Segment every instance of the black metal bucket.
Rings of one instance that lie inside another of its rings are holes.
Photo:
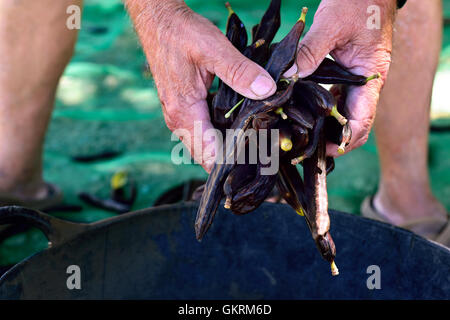
[[[0,208],[0,223],[28,222],[42,229],[52,243],[51,247],[17,264],[0,279],[0,298],[7,299],[450,299],[450,250],[430,242],[407,231],[385,224],[338,212],[331,212],[332,232],[337,248],[337,264],[340,270],[340,276],[331,277],[329,264],[320,257],[304,220],[285,205],[265,204],[248,216],[238,217],[220,209],[210,231],[201,243],[196,241],[193,227],[197,206],[193,202],[177,205],[165,206],[134,212],[91,224],[77,224],[63,221],[38,212],[16,207]],[[68,289],[67,280],[71,275],[66,272],[70,265],[80,266],[80,289]],[[380,289],[372,288],[373,276],[378,276]],[[375,275],[369,266],[379,267],[379,274]]]

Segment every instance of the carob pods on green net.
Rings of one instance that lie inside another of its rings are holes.
[[[300,18],[288,34],[273,50],[270,58],[265,67],[265,68],[276,82],[278,82],[283,74],[290,68],[292,67],[295,62],[297,55],[298,50],[297,50],[299,42],[304,30],[305,26],[305,19],[307,11],[307,8],[303,8],[301,17]]]
[[[323,84],[343,84],[350,85],[361,86],[365,85],[368,81],[379,78],[381,74],[376,74],[369,77],[362,76],[354,74],[343,67],[335,61],[328,58],[325,58],[324,60],[313,74],[305,78],[304,80],[312,81]]]
[[[280,12],[281,8],[281,0],[272,0],[268,8],[262,18],[259,24],[253,27],[252,29],[253,43],[259,39],[264,39],[268,46],[272,42],[281,25],[281,16]]]
[[[248,37],[246,29],[244,25],[238,16],[233,10],[229,2],[226,2],[225,6],[226,6],[229,12],[229,15],[227,23],[226,32],[226,36],[235,47],[241,52],[243,52],[247,46],[248,41]]]

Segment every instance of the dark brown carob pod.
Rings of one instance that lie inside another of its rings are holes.
[[[347,123],[347,119],[342,115],[339,112],[337,108],[337,102],[334,96],[327,90],[321,86],[314,82],[310,81],[304,81],[300,80],[296,82],[294,90],[294,99],[296,104],[306,107],[314,114],[318,114],[322,116],[331,116],[336,118],[341,125],[345,125]]]
[[[308,129],[312,129],[315,123],[315,120],[310,111],[306,108],[302,108],[297,106],[293,103],[291,103],[284,107],[283,108],[283,109],[287,116],[291,121]]]
[[[330,224],[330,219],[328,213],[328,205],[327,182],[326,178],[327,173],[326,143],[323,131],[321,131],[317,150],[311,158],[305,160],[303,164],[304,174],[305,194],[307,201],[305,216],[313,237],[323,258],[330,262],[333,275],[337,275],[338,271],[334,261],[336,254],[334,244],[329,234]]]
[[[290,68],[292,67],[295,62],[298,52],[297,48],[305,27],[305,23],[307,8],[303,8],[301,16],[297,22],[288,34],[273,50],[270,58],[265,68],[276,82],[278,82],[283,74]]]
[[[327,157],[326,160],[326,167],[327,168],[326,170],[328,176],[335,168],[335,161],[333,157]]]
[[[243,53],[243,55],[247,57],[254,62],[262,66],[264,66],[267,62],[270,56],[270,52],[269,48],[266,44],[266,42],[264,39],[260,39],[250,45],[246,48]]]
[[[247,46],[248,41],[248,37],[246,29],[244,25],[238,16],[233,10],[229,2],[227,1],[225,5],[229,12],[229,14],[226,31],[226,36],[235,47],[241,52],[243,52]]]
[[[262,101],[254,101],[246,98],[245,108],[238,115],[230,129],[238,130],[239,134],[235,136],[231,145],[224,145],[224,158],[221,162],[216,162],[209,176],[198,208],[195,226],[196,236],[198,240],[202,239],[212,223],[221,199],[223,198],[223,185],[227,177],[234,167],[237,156],[240,151],[237,149],[243,145],[244,131],[249,128],[256,114],[273,111],[279,105],[285,104],[292,96],[294,85],[293,81],[284,92],[278,92],[266,100]]]
[[[308,130],[304,127],[296,124],[291,124],[293,140],[293,146],[292,153],[294,156],[300,154],[302,150],[308,146],[309,140],[309,134]]]
[[[311,132],[309,138],[309,142],[307,146],[304,150],[302,154],[291,160],[291,165],[296,165],[311,157],[316,151],[317,148],[320,141],[321,134],[323,130],[324,122],[324,117],[320,117],[319,119],[318,117],[316,124],[314,128]]]
[[[335,61],[328,58],[325,58],[314,73],[303,80],[305,80],[323,84],[342,84],[349,85],[362,86],[366,84],[371,80],[378,79],[381,75],[378,73],[374,75],[367,77],[354,74],[349,71],[343,67]]]
[[[264,129],[266,130],[271,128],[277,121],[278,120],[276,116],[269,113],[259,113],[254,116],[252,122],[252,127],[256,130]]]
[[[226,180],[223,187],[224,193],[226,197],[226,201],[224,206],[226,209],[230,209],[232,200],[235,195],[243,188],[249,183],[254,180],[257,175],[257,164],[252,164],[246,163],[244,164],[239,164],[231,171]]]
[[[283,198],[299,215],[304,216],[305,212],[306,203],[304,186],[303,181],[296,167],[291,165],[289,162],[283,161],[280,164],[280,168],[277,183],[277,187],[281,194]]]
[[[333,240],[330,233],[328,232],[323,236],[318,236],[317,240],[315,242],[318,249],[323,258],[330,263],[331,271],[332,275],[335,276],[339,275],[339,271],[335,263],[336,252],[336,248]]]
[[[259,39],[264,39],[268,46],[272,42],[276,34],[280,27],[281,23],[281,16],[280,12],[281,8],[281,0],[272,0],[268,8],[262,18],[260,23],[252,28],[253,43],[254,42]]]
[[[262,204],[269,195],[273,189],[276,183],[277,179],[277,174],[268,175],[264,175],[262,171],[263,167],[267,167],[270,165],[265,165],[259,164],[257,170],[255,178],[250,182],[242,188],[232,197],[230,209],[232,210],[232,212],[238,215],[246,214],[254,210]]]
[[[253,26],[252,29],[251,33],[252,35],[252,42],[255,43],[253,42],[257,41],[256,34],[259,27],[259,24],[257,24]]]

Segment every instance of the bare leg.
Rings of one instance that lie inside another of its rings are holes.
[[[46,131],[53,106],[56,88],[61,75],[72,54],[77,35],[77,30],[69,30],[66,26],[66,21],[69,16],[66,12],[68,6],[73,4],[81,6],[81,0],[49,0],[29,1],[1,0],[0,5],[0,192],[27,198],[32,197],[37,198],[44,197],[46,192],[42,177],[42,147]]]
[[[442,33],[442,5],[440,0],[409,0],[404,8],[399,11],[394,38],[393,63],[384,89],[381,96],[376,121],[376,134],[381,166],[381,182],[374,200],[375,207],[394,224],[399,225],[425,217],[432,217],[445,221],[447,213],[445,209],[432,194],[430,187],[427,158],[428,152],[429,115],[433,82],[440,54]]]

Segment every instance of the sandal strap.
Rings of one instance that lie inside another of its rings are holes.
[[[448,247],[450,247],[450,222],[447,223],[447,224],[439,234],[434,241],[435,241]]]
[[[426,217],[422,218],[411,220],[399,226],[402,228],[407,229],[411,229],[420,226],[426,226],[439,225],[439,224],[444,226],[448,225],[448,219],[441,219],[433,217]]]

